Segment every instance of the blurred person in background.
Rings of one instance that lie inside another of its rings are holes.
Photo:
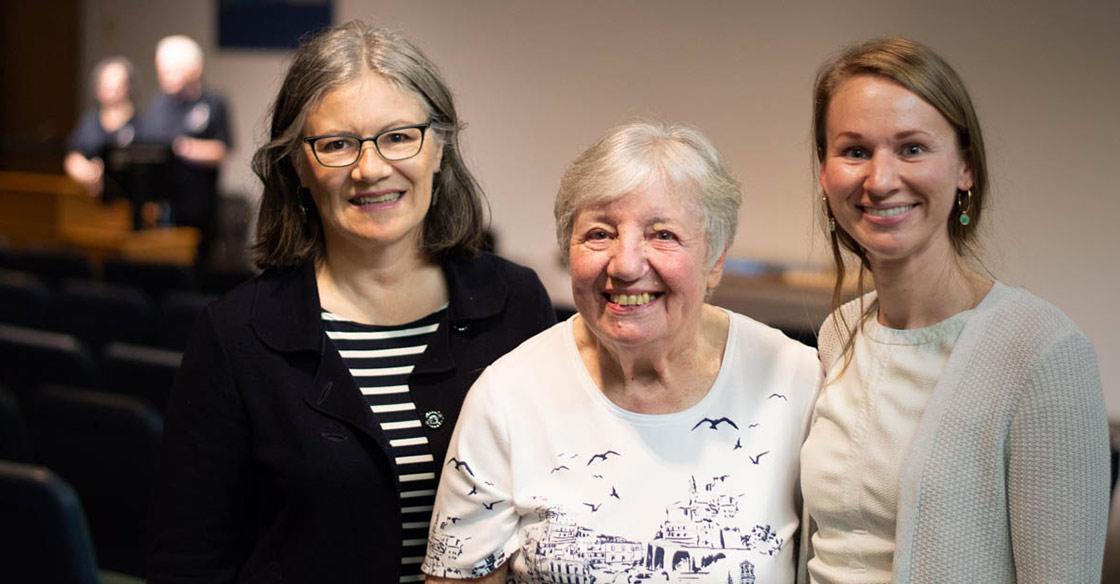
[[[105,189],[105,150],[110,147],[125,147],[136,139],[136,112],[131,93],[133,66],[125,57],[115,56],[100,61],[94,67],[90,77],[95,105],[84,113],[68,139],[68,152],[64,160],[64,168],[68,176],[77,182],[92,196],[101,196]]]
[[[139,138],[145,142],[166,144],[171,147],[172,155],[166,187],[169,192],[165,195],[170,205],[170,219],[175,225],[197,227],[202,235],[198,260],[203,263],[217,224],[219,167],[228,155],[232,146],[229,109],[223,96],[205,88],[203,84],[204,55],[198,44],[190,38],[182,35],[173,35],[161,39],[156,47],[155,64],[160,91],[151,100],[141,115],[138,127]]]

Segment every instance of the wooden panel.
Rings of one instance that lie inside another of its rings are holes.
[[[831,312],[833,275],[826,272],[785,271],[777,273],[755,275],[725,274],[720,284],[713,292],[710,303],[745,315],[779,328],[817,331],[821,324]],[[857,295],[854,278],[845,282],[844,302]],[[869,277],[866,284],[868,291],[874,286]]]
[[[64,229],[70,227],[98,229],[113,233],[125,232],[131,229],[131,217],[128,204],[122,200],[106,205],[87,195],[76,183],[63,176],[16,172],[0,172],[0,235],[13,247],[60,247],[66,244]]]
[[[171,227],[134,231],[129,203],[119,200],[107,205],[87,195],[81,187],[65,176],[15,172],[0,172],[0,235],[12,248],[73,248],[85,253],[96,265],[109,256],[135,260],[189,265],[193,264],[200,235],[197,229],[186,227]]]

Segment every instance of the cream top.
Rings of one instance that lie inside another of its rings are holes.
[[[967,310],[927,328],[902,330],[887,328],[871,318],[857,335],[852,361],[845,373],[822,390],[802,455],[802,485],[806,507],[818,527],[811,539],[815,555],[807,564],[811,582],[825,584],[857,584],[891,583],[895,541],[895,529],[901,469],[929,397],[972,310]],[[833,379],[843,362],[841,358],[825,379]]]

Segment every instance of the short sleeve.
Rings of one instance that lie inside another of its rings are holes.
[[[214,139],[225,143],[228,148],[232,148],[233,144],[232,135],[230,129],[230,117],[228,103],[225,99],[219,96],[215,96],[211,102],[211,122],[205,137],[209,139]]]
[[[516,535],[519,517],[512,500],[512,472],[509,436],[503,405],[494,398],[497,381],[492,369],[487,369],[468,393],[452,437],[437,494],[433,513],[427,554],[421,568],[426,574],[446,578],[479,578],[487,575],[503,564],[517,547]]]
[[[90,159],[100,156],[106,137],[99,124],[97,111],[93,109],[85,112],[74,129],[69,136],[67,142],[68,151],[75,151]]]

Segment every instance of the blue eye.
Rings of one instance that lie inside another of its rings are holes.
[[[675,234],[670,231],[666,230],[658,230],[654,235],[655,239],[665,241],[671,241],[676,239]]]
[[[870,151],[860,146],[852,146],[843,150],[842,153],[845,157],[865,159],[870,158]]]

